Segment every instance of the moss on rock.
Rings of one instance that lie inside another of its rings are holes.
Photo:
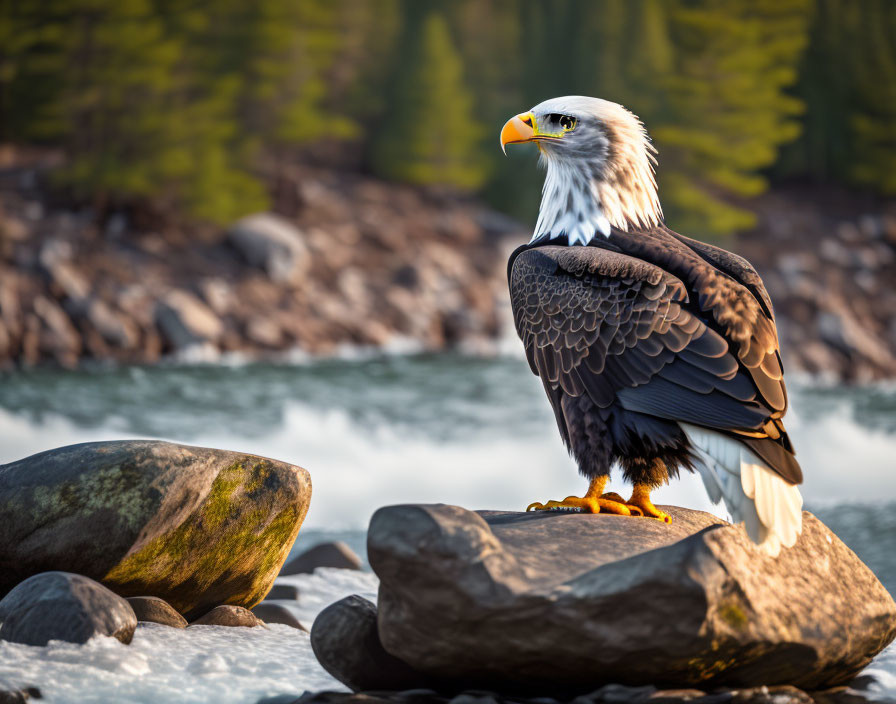
[[[90,576],[123,596],[153,595],[164,599],[189,618],[224,603],[250,608],[262,600],[286,558],[307,511],[311,492],[310,478],[304,469],[257,456],[150,441],[129,441],[114,443],[93,443],[52,451],[0,468],[0,538],[0,564],[14,565],[17,571],[0,588],[0,595],[30,574],[48,569],[66,569]]]
[[[119,593],[130,595],[147,592],[150,587],[163,585],[168,601],[187,618],[225,600],[229,604],[250,608],[262,600],[286,557],[307,511],[307,502],[288,505],[276,512],[271,511],[279,501],[275,495],[266,495],[259,490],[273,470],[270,461],[258,458],[251,462],[235,462],[220,471],[203,503],[182,524],[151,541],[126,557],[104,576],[102,581]],[[209,601],[207,595],[218,593],[225,588],[229,596]],[[196,592],[207,596],[197,605]]]

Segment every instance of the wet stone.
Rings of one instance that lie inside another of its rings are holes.
[[[247,609],[239,606],[227,605],[222,605],[216,607],[198,619],[192,622],[189,626],[198,626],[202,625],[215,626],[240,627],[250,627],[263,626],[264,624],[257,616]]]

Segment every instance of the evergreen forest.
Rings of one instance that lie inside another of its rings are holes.
[[[518,148],[504,158],[497,143],[503,121],[544,99],[565,94],[593,95],[623,103],[645,121],[659,151],[660,193],[670,226],[695,236],[719,236],[754,225],[749,199],[780,183],[828,184],[888,196],[896,195],[896,8],[894,0],[252,0],[0,0],[0,143],[53,148],[63,155],[52,177],[59,194],[102,211],[145,204],[220,224],[270,206],[270,178],[283,163],[349,154],[353,168],[391,180],[482,197],[514,216],[530,217],[537,207],[540,179],[528,165],[535,160],[535,148]]]

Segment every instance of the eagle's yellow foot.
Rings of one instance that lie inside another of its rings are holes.
[[[604,476],[593,479],[590,484],[588,491],[584,497],[570,496],[561,501],[551,500],[544,504],[537,502],[531,504],[527,507],[526,511],[539,510],[573,510],[586,513],[610,513],[627,516],[640,515],[640,510],[634,506],[628,506],[619,494],[603,492],[609,477]]]
[[[654,518],[665,523],[671,523],[671,516],[657,508],[650,500],[650,489],[647,485],[641,484],[635,484],[631,499],[627,503],[631,509],[640,509],[643,516]]]
[[[611,513],[628,516],[632,515],[631,507],[627,506],[624,502],[586,496],[584,497],[569,496],[561,501],[550,500],[545,503],[535,502],[527,507],[526,511],[541,510],[567,510],[585,513]]]
[[[640,507],[625,501],[625,500],[622,496],[615,492],[608,492],[601,495],[600,499],[611,502],[620,504],[628,508],[629,514],[622,514],[625,515],[640,517],[644,516],[644,513]]]

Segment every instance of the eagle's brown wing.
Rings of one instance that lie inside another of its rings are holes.
[[[542,378],[557,413],[558,389],[574,397],[586,394],[599,407],[606,408],[615,403],[628,410],[735,434],[790,483],[801,482],[801,472],[793,456],[781,442],[767,442],[776,436],[779,411],[766,401],[753,377],[762,373],[763,354],[732,355],[741,346],[722,332],[725,316],[706,322],[689,310],[688,288],[679,278],[644,260],[601,248],[544,246],[516,252],[509,265],[510,292],[516,326],[533,372]],[[739,311],[730,309],[728,325],[741,333],[740,337],[750,343],[749,321],[735,319]]]
[[[759,276],[747,261],[731,252],[687,238],[662,226],[635,233],[614,233],[610,240],[625,253],[658,266],[678,277],[692,295],[691,309],[699,312],[706,324],[720,334],[729,342],[731,350],[755,385],[764,404],[774,411],[774,416],[779,419],[787,409],[787,398],[779,349],[779,343],[770,301]]]
[[[705,260],[730,276],[749,290],[763,308],[765,315],[774,322],[774,314],[772,302],[758,273],[749,261],[734,253],[719,247],[690,238],[665,228],[666,232],[697,253]]]

